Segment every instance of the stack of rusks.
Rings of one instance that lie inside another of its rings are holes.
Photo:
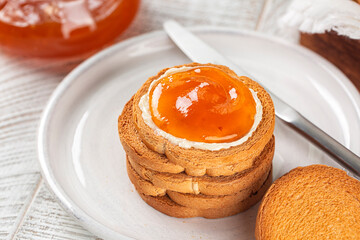
[[[218,65],[191,63],[160,71],[156,76],[150,77],[126,104],[118,120],[118,128],[121,142],[126,153],[127,169],[129,178],[135,187],[138,193],[146,203],[159,211],[170,216],[182,218],[194,217],[219,218],[233,215],[246,210],[258,202],[263,196],[272,183],[272,161],[274,153],[275,143],[273,134],[275,121],[274,108],[272,101],[268,93],[257,83],[246,77],[239,77],[227,67]],[[187,71],[203,67],[211,67],[219,69],[231,77],[243,82],[257,97],[258,102],[256,108],[261,113],[256,126],[252,128],[252,132],[236,144],[208,143],[211,150],[197,147],[201,145],[181,138],[179,143],[170,138],[168,133],[164,134],[153,122],[149,113],[149,93],[155,82],[176,72]]]

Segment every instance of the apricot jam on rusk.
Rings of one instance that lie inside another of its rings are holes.
[[[244,136],[249,132],[253,125],[256,112],[256,104],[252,93],[248,87],[242,82],[228,75],[227,73],[216,67],[207,66],[205,67],[196,67],[172,73],[158,80],[151,88],[149,94],[149,101],[151,116],[154,123],[162,130],[176,137],[198,142],[213,143],[219,143],[236,141]]]

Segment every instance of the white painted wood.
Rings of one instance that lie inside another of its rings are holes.
[[[292,2],[289,0],[266,0],[264,6],[263,12],[260,18],[256,29],[261,32],[278,37],[282,38],[288,41],[294,42],[298,42],[298,33],[293,31],[293,29],[285,28],[279,25],[279,19],[283,16],[286,11],[288,6]]]
[[[22,217],[25,213],[29,204],[33,198],[33,191],[36,187],[40,180],[40,174],[36,173],[30,173],[26,174],[22,174],[9,176],[0,177],[0,239],[9,239],[15,231],[21,220],[21,215]]]
[[[70,64],[63,61],[38,61],[30,59],[1,55],[0,58],[0,235],[1,239],[11,239],[27,211],[33,199],[34,190],[38,187],[41,178],[37,159],[36,144],[36,136],[39,118],[48,98],[53,90],[69,70]]]
[[[17,57],[11,57],[0,53],[0,239],[95,239],[97,238],[79,226],[74,219],[65,212],[61,208],[48,191],[41,178],[37,161],[36,144],[36,137],[38,122],[45,104],[51,93],[64,76],[82,60],[80,59],[42,61]],[[250,0],[244,1],[224,0],[220,1],[214,0],[174,0],[170,1],[158,0],[143,0],[138,16],[133,24],[118,40],[121,40],[147,32],[161,29],[163,20],[174,19],[187,26],[200,25],[214,25],[235,27],[241,29],[257,29],[261,31],[272,33],[277,31],[275,26],[269,23],[275,21],[271,12],[276,10],[276,6],[288,0],[281,0],[267,1],[268,5],[264,8],[264,0]]]
[[[239,1],[229,0],[194,0],[190,1],[186,0],[173,0],[169,1],[159,0],[143,0],[140,11],[131,27],[121,38],[122,39],[148,32],[156,30],[161,30],[163,21],[170,19],[173,19],[181,23],[186,26],[206,25],[213,25],[235,27],[241,29],[255,29],[256,24],[262,9],[264,0],[243,0]]]
[[[34,201],[32,202],[31,207],[24,218],[22,223],[14,239],[43,239],[66,240],[74,239],[81,240],[85,240],[97,239],[97,238],[77,224],[59,205],[54,199],[45,185],[41,181],[41,186],[35,195]]]

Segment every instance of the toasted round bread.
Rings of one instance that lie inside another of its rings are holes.
[[[360,239],[360,182],[350,177],[343,171],[335,168],[322,165],[311,165],[313,166],[301,167],[292,170],[274,182],[264,197],[259,209],[257,217],[255,235],[257,240],[286,239]]]
[[[189,176],[201,176],[206,174],[210,176],[229,176],[247,169],[250,168],[254,160],[249,158],[245,165],[244,161],[235,164],[219,166],[215,168],[211,168],[207,169],[203,168],[196,168],[190,167],[185,170],[182,166],[172,163],[164,154],[160,154],[148,148],[141,139],[135,126],[132,117],[133,111],[133,97],[125,106],[122,113],[119,117],[118,122],[118,128],[120,139],[126,153],[132,160],[134,162],[150,170],[159,172],[178,173],[185,171]]]
[[[256,192],[265,185],[270,186],[272,181],[272,170],[268,173],[265,181],[260,180],[253,185],[249,188],[241,190],[230,195],[216,195],[212,196],[200,194],[186,194],[172,191],[160,188],[155,186],[150,182],[142,178],[137,173],[132,167],[130,163],[127,160],[127,170],[129,178],[139,193],[152,196],[163,196],[167,194],[169,198],[178,204],[184,206],[192,208],[196,208],[205,209],[212,208],[229,207],[232,205],[237,204]]]
[[[150,182],[140,177],[132,167],[128,161],[126,163],[128,176],[130,180],[137,190],[139,192],[146,195],[155,196],[164,196],[166,193],[166,189],[160,188],[155,186]]]
[[[192,208],[180,205],[170,199],[167,195],[163,196],[158,196],[156,197],[147,195],[140,193],[139,194],[144,201],[152,207],[161,212],[167,215],[179,218],[203,217],[212,219],[217,218],[221,218],[234,215],[244,211],[248,209],[260,201],[263,196],[268,188],[271,184],[271,181],[266,181],[266,183],[256,192],[250,195],[250,196],[236,204],[231,205],[226,207],[214,208],[203,209],[199,208]]]
[[[253,186],[259,181],[264,182],[271,168],[275,145],[275,141],[273,137],[265,147],[262,153],[255,159],[254,166],[246,170],[230,176],[225,176],[211,177],[206,175],[198,177],[190,176],[184,173],[179,173],[177,174],[157,172],[143,167],[132,160],[133,159],[128,155],[128,160],[136,172],[144,179],[151,182],[157,187],[177,192],[197,194],[201,193],[205,195],[230,195],[234,193]]]
[[[176,173],[184,172],[184,168],[179,165],[170,162],[166,156],[153,151],[148,148],[143,142],[140,138],[133,122],[132,116],[133,98],[131,98],[129,102],[125,105],[121,115],[119,116],[118,123],[118,129],[121,142],[126,153],[134,161],[149,169],[161,172]]]
[[[193,170],[196,169],[201,173],[205,173],[207,169],[217,168],[221,166],[236,164],[242,164],[244,169],[249,168],[253,165],[253,161],[262,151],[271,138],[274,128],[275,120],[274,107],[271,99],[269,95],[259,84],[244,76],[240,77],[227,67],[219,65],[192,63],[173,67],[177,68],[185,66],[189,67],[206,66],[211,66],[216,67],[222,70],[232,77],[238,79],[243,82],[246,86],[254,90],[262,104],[263,112],[262,118],[256,130],[248,140],[242,144],[230,148],[213,151],[192,148],[186,149],[172,143],[161,136],[155,134],[154,130],[145,123],[142,117],[142,112],[139,106],[140,98],[147,93],[151,82],[157,79],[169,69],[162,70],[155,76],[149,78],[137,92],[134,96],[133,109],[133,117],[135,125],[142,140],[149,148],[161,154],[165,154],[170,161],[187,169]],[[195,172],[187,171],[188,174],[193,174]]]
[[[231,195],[224,195],[212,196],[200,194],[187,194],[171,191],[166,191],[166,193],[170,199],[179,204],[186,207],[203,209],[214,208],[226,208],[239,203],[254,194],[265,185],[270,186],[272,182],[272,170],[270,170],[265,181],[259,181],[252,187],[244,189]]]

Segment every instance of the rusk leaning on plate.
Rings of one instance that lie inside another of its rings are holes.
[[[273,103],[268,93],[257,83],[246,77],[239,77],[227,67],[218,65],[193,63],[162,70],[155,76],[149,78],[125,106],[118,122],[120,139],[127,155],[127,168],[129,177],[142,198],[151,206],[168,215],[178,217],[193,217],[218,218],[236,214],[247,209],[261,199],[272,180],[272,161],[275,145],[273,134],[275,119]]]
[[[257,240],[286,239],[360,239],[360,182],[348,176],[344,171],[323,165],[313,165],[311,166],[295,168],[274,182],[264,197],[258,211],[255,234]]]
[[[281,23],[288,26],[293,27],[300,31],[300,43],[304,46],[316,52],[324,57],[335,65],[344,72],[360,91],[360,5],[360,1],[344,0],[295,0],[289,7],[285,16],[281,19]]]

